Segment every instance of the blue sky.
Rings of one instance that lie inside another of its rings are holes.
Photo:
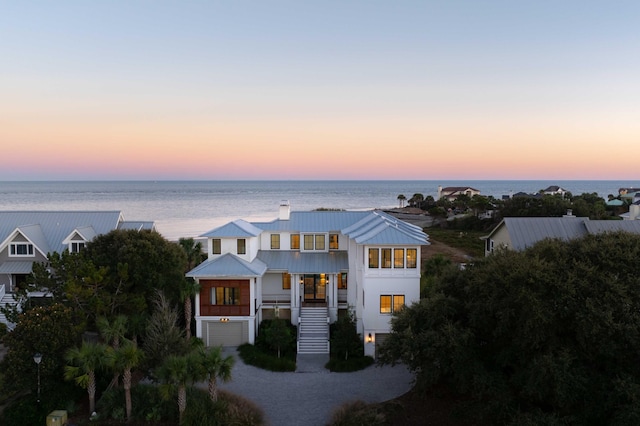
[[[148,1],[62,2],[8,2],[0,18],[0,55],[4,58],[0,73],[0,142],[8,149],[11,166],[0,170],[0,179],[65,178],[370,178],[542,178],[587,179],[635,177],[633,158],[640,130],[640,54],[640,2],[541,1],[303,2],[284,1],[178,2]],[[223,157],[228,165],[208,166]]]

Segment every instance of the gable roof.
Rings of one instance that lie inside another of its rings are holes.
[[[232,254],[228,253],[206,261],[197,266],[186,274],[187,277],[197,278],[218,277],[257,277],[261,276],[267,271],[267,265],[257,258],[251,263]]]
[[[602,220],[591,220],[585,217],[510,217],[505,219],[485,238],[490,238],[500,229],[506,226],[511,242],[511,248],[520,251],[532,246],[536,243],[548,238],[566,241],[583,237],[589,234],[598,234],[606,232],[613,232],[622,231],[640,234],[640,221]]]
[[[241,219],[239,219],[209,231],[206,233],[201,235],[201,237],[218,238],[225,238],[256,237],[262,232],[261,229],[246,221]]]

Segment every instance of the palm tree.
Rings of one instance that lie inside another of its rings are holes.
[[[414,193],[411,199],[413,202],[417,207],[420,207],[421,202],[425,199],[424,198],[423,194],[419,193]]]
[[[180,292],[180,297],[184,304],[185,330],[185,338],[190,341],[191,335],[192,300],[192,298],[199,292],[200,288],[198,284],[191,278],[186,278]],[[199,242],[196,243],[193,238],[179,238],[179,244],[185,252],[187,259],[185,267],[185,273],[191,270],[201,262],[202,258],[202,244]]]
[[[406,196],[403,194],[399,194],[397,198],[399,201],[399,206],[400,208],[404,207],[405,199],[406,201]]]
[[[123,345],[116,349],[109,352],[107,357],[110,364],[114,369],[118,373],[122,372],[123,378],[123,385],[125,393],[125,406],[127,419],[127,423],[131,421],[132,407],[131,390],[132,374],[132,370],[140,364],[144,356],[143,351],[138,348],[135,343],[129,340],[125,340]]]
[[[111,323],[107,317],[100,317],[96,320],[96,324],[104,340],[116,351],[119,349],[121,339],[123,339],[127,329],[127,317],[124,315],[117,315]],[[118,387],[119,381],[119,373],[114,371],[114,376],[109,386],[110,387]]]
[[[105,345],[98,343],[91,343],[83,342],[80,348],[72,348],[66,352],[65,358],[69,364],[65,368],[64,376],[66,380],[75,380],[76,384],[87,389],[89,400],[89,410],[91,414],[95,411],[95,404],[96,382],[95,371],[102,366],[105,361],[105,355],[107,348]]]
[[[198,359],[192,354],[179,356],[175,355],[169,356],[158,370],[158,376],[164,383],[160,388],[162,394],[165,399],[169,399],[173,391],[177,389],[177,399],[179,412],[180,424],[182,424],[183,415],[186,408],[187,402],[186,387],[201,378],[199,374],[200,371]]]
[[[203,370],[204,375],[208,377],[208,391],[212,402],[216,402],[218,398],[217,380],[218,378],[223,382],[227,382],[231,380],[231,372],[235,361],[232,355],[224,357],[222,355],[222,347],[213,347],[208,350],[204,348],[200,348],[200,365]]]

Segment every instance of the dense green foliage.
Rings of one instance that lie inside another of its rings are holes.
[[[392,321],[393,331],[383,346],[382,357],[383,362],[402,361],[417,373],[419,384],[428,387],[442,385],[478,403],[477,409],[495,424],[527,424],[624,425],[640,423],[640,265],[640,236],[622,233],[586,237],[568,242],[546,240],[523,252],[503,251],[477,262],[465,270],[447,269],[431,287],[426,298],[402,311]]]
[[[295,371],[296,367],[295,359],[291,359],[291,357],[283,357],[279,358],[270,351],[266,351],[261,347],[246,343],[238,347],[238,351],[239,355],[245,364],[252,365],[266,370],[280,372]]]

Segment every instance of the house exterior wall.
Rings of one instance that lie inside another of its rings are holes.
[[[493,250],[500,248],[511,248],[511,241],[506,226],[502,225],[497,229],[496,229],[489,239],[487,239],[485,246],[485,255],[487,256],[491,254]]]

